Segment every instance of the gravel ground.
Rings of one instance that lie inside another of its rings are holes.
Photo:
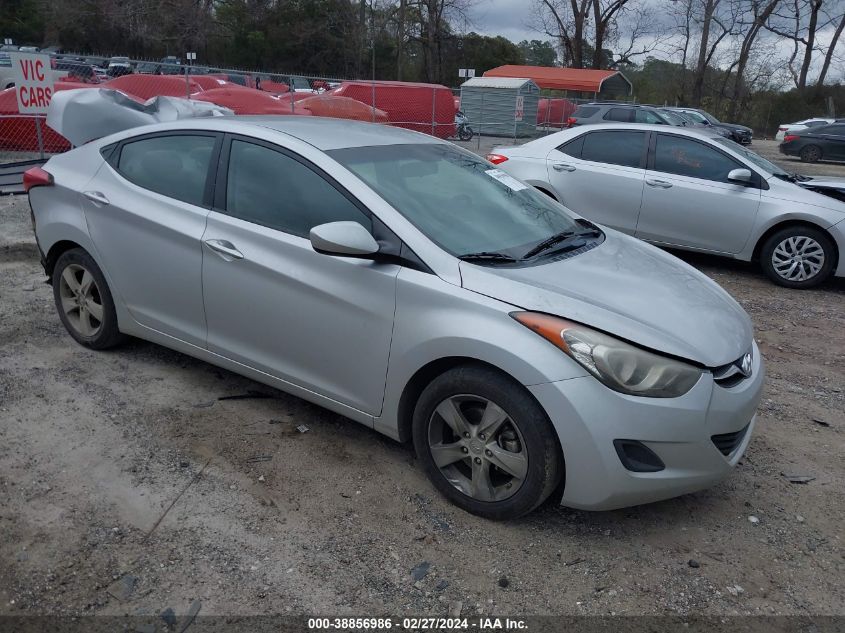
[[[752,266],[712,258],[679,254],[726,288],[750,313],[769,371],[756,434],[745,457],[730,478],[710,490],[668,501],[614,512],[588,513],[548,505],[518,522],[494,523],[463,513],[441,499],[416,464],[412,450],[320,408],[167,349],[136,340],[112,352],[93,353],[75,344],[62,328],[31,246],[8,247],[29,223],[26,199],[0,198],[0,421],[0,614],[156,614],[169,607],[182,614],[198,599],[204,614],[443,614],[459,608],[462,614],[649,614],[716,615],[744,614],[845,615],[845,460],[845,280],[836,280],[815,291],[795,292],[771,285]],[[252,390],[271,395],[265,399],[216,400]],[[784,474],[813,477],[807,484],[789,483]]]

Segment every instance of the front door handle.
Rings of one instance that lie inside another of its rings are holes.
[[[223,240],[211,239],[204,242],[207,247],[226,261],[240,260],[244,258],[243,254],[229,241]]]
[[[672,187],[672,183],[662,180],[650,179],[646,179],[645,183],[652,187],[655,187],[667,189]]]
[[[573,165],[562,163],[553,163],[552,166],[554,170],[559,171],[565,171],[572,172],[577,169]]]
[[[85,191],[82,195],[92,202],[96,204],[105,206],[109,204],[108,198],[102,193],[98,191]]]

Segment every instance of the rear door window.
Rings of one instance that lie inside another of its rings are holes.
[[[654,124],[665,124],[665,121],[658,115],[656,113],[649,110],[637,109],[635,112],[635,122],[639,123]]]
[[[575,118],[588,118],[594,115],[598,112],[598,107],[580,106],[573,112],[572,117]]]
[[[632,112],[632,108],[617,108],[610,108],[603,118],[607,120],[622,122],[630,122],[632,118],[631,116]]]
[[[187,135],[173,134],[126,142],[121,148],[117,168],[118,172],[134,184],[163,195],[202,207],[210,163],[217,137],[213,135]]]
[[[591,132],[585,135],[580,159],[596,162],[638,168],[642,167],[643,158],[647,133],[643,131],[612,130]]]
[[[577,158],[581,157],[584,140],[584,134],[575,139],[567,142],[557,148],[561,152],[570,156]]]

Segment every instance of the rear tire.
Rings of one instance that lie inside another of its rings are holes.
[[[465,365],[451,369],[433,380],[422,393],[416,405],[413,418],[413,436],[416,452],[428,476],[437,489],[454,504],[471,513],[494,520],[512,519],[527,514],[549,497],[561,480],[564,468],[556,433],[542,408],[521,385],[492,368],[479,365]]]
[[[821,148],[816,145],[808,145],[801,149],[800,154],[800,158],[802,162],[813,163],[819,161],[822,157],[822,153]]]
[[[835,247],[829,236],[822,230],[807,226],[792,226],[777,232],[767,239],[760,252],[761,266],[766,275],[775,283],[788,288],[805,289],[814,287],[822,283],[832,275],[836,257]]]
[[[82,247],[65,251],[57,260],[52,277],[52,281],[55,303],[60,319],[70,335],[80,344],[91,349],[102,350],[113,347],[124,341],[125,336],[119,331],[114,303],[103,273],[90,255]]]

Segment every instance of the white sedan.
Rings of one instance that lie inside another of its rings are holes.
[[[812,127],[832,124],[835,119],[827,118],[811,118],[792,123],[782,124],[778,127],[778,131],[775,138],[778,141],[783,141],[786,134],[793,133]]]
[[[787,172],[743,146],[706,130],[642,124],[603,124],[578,127],[546,136],[517,147],[497,148],[487,158],[501,170],[542,191],[588,219],[660,245],[715,254],[746,261],[756,261],[773,282],[792,288],[810,288],[833,276],[845,276],[845,204],[837,181],[820,181]]]

